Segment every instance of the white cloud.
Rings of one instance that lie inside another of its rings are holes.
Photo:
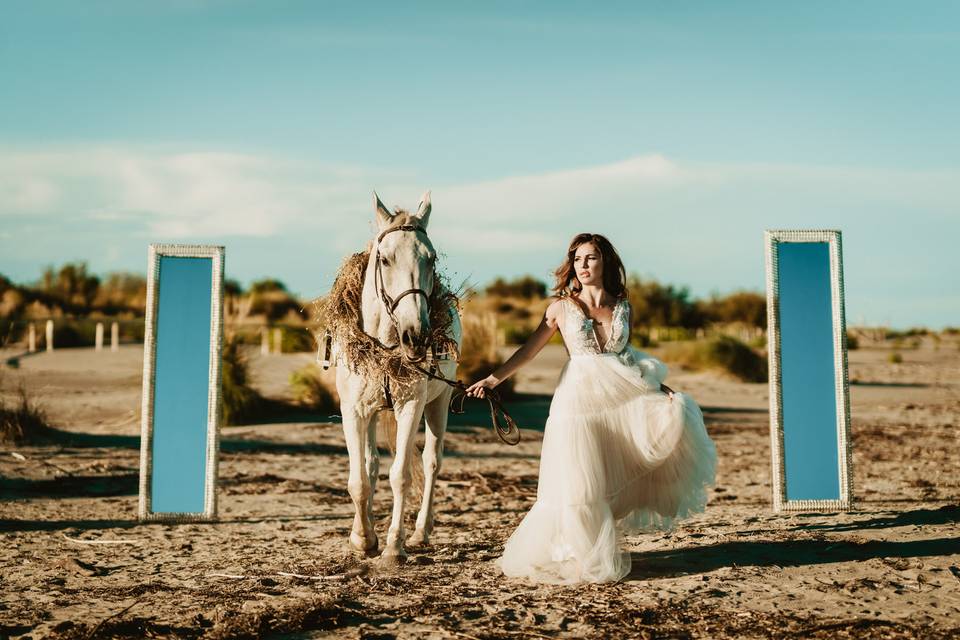
[[[140,220],[150,235],[165,238],[188,238],[192,236],[271,236],[296,229],[329,227],[360,201],[369,201],[370,186],[377,181],[395,180],[398,174],[333,167],[302,165],[260,156],[217,152],[170,152],[105,148],[32,151],[0,151],[0,215],[65,216],[74,219],[115,220]]]
[[[960,313],[960,289],[946,274],[960,272],[960,260],[950,243],[960,230],[960,169],[908,170],[862,167],[755,164],[690,163],[651,153],[603,165],[459,184],[433,184],[408,171],[323,164],[309,161],[238,153],[99,147],[36,150],[0,149],[0,228],[10,238],[29,227],[78,229],[88,222],[96,229],[85,239],[43,239],[44,244],[25,248],[5,240],[1,253],[22,266],[60,260],[62,255],[98,257],[105,255],[102,232],[115,225],[113,242],[139,247],[145,234],[152,241],[235,241],[233,273],[270,274],[286,280],[297,290],[319,291],[321,274],[333,273],[344,254],[361,249],[374,233],[370,192],[375,186],[386,204],[414,207],[423,189],[433,187],[432,237],[451,268],[481,284],[498,275],[545,274],[560,260],[572,234],[582,231],[602,232],[613,240],[631,271],[690,286],[696,294],[763,285],[762,234],[764,228],[842,228],[851,316],[879,317],[886,313],[889,291],[903,292],[902,316],[909,316],[910,296],[931,295],[917,287],[942,280],[943,306],[939,313],[926,301],[928,319],[902,320],[906,323],[946,323]]]

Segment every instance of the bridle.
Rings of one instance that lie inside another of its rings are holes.
[[[395,310],[400,300],[407,295],[418,294],[424,297],[429,308],[432,291],[429,293],[419,288],[411,288],[402,292],[394,298],[387,293],[384,286],[380,249],[381,242],[387,234],[398,231],[419,232],[427,235],[426,228],[416,224],[403,224],[385,229],[377,237],[374,251],[375,269],[375,285],[377,293],[400,337],[399,322],[395,315]],[[456,390],[450,400],[449,410],[453,413],[463,414],[467,385],[458,380],[450,380],[437,373],[437,355],[432,344],[428,346],[432,356],[429,370],[418,365],[426,356],[416,359],[410,358],[403,349],[399,349],[401,356],[407,365],[417,370],[429,378],[444,382]],[[498,393],[492,389],[486,389],[485,396],[489,403],[492,425],[499,438],[508,445],[517,445],[520,440],[520,429],[500,401]],[[385,374],[383,384],[386,404],[381,408],[393,409],[393,402],[390,390],[389,376]],[[373,338],[381,347],[391,351],[399,348],[400,344],[386,345]],[[499,419],[501,414],[506,424],[502,425]],[[436,272],[431,282],[436,286]]]
[[[428,306],[431,294],[420,288],[411,288],[402,292],[395,298],[391,297],[385,290],[380,251],[380,246],[384,237],[390,233],[398,231],[405,231],[420,232],[427,236],[426,229],[419,225],[413,224],[404,224],[388,228],[383,231],[377,236],[374,256],[375,266],[375,286],[379,297],[385,308],[399,336],[399,322],[395,315],[395,310],[400,301],[404,296],[412,294],[419,294],[423,296]],[[408,356],[405,351],[401,350],[401,356],[408,362],[420,362],[425,358],[413,359]],[[397,348],[399,344],[390,346],[383,345],[391,350]],[[435,282],[436,278],[431,279]]]

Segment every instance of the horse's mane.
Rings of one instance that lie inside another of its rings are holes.
[[[362,289],[372,246],[368,245],[366,250],[349,255],[341,265],[329,294],[312,302],[312,314],[314,334],[320,344],[325,331],[330,333],[334,343],[350,369],[359,374],[380,377],[388,375],[393,383],[401,385],[418,381],[423,375],[404,361],[398,349],[390,350],[384,348],[377,339],[365,333],[362,328]],[[459,296],[449,287],[446,277],[438,270],[435,277],[434,291],[430,298],[430,341],[437,353],[449,352],[459,361],[458,347],[451,333],[454,318],[460,307]],[[397,209],[393,226],[412,223],[413,216],[401,209]],[[392,339],[394,343],[398,342],[394,327]]]

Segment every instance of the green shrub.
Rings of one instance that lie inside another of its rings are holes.
[[[633,327],[646,326],[699,328],[705,325],[707,318],[700,306],[692,299],[688,288],[661,284],[653,280],[644,280],[636,275],[629,275],[627,283],[629,300],[633,310]]]
[[[289,383],[292,388],[294,399],[296,403],[320,412],[333,412],[338,410],[339,402],[335,390],[331,390],[321,377],[321,371],[316,364],[310,364],[290,374]]]
[[[855,350],[859,348],[859,340],[857,336],[848,330],[847,335],[847,346],[848,350]]]
[[[312,334],[306,327],[283,327],[281,337],[281,349],[284,353],[307,352],[314,352],[317,346]]]
[[[507,281],[500,276],[492,283],[486,287],[485,291],[487,295],[495,295],[507,297],[518,297],[527,299],[542,298],[546,297],[547,293],[547,285],[543,282],[531,276],[528,275]]]
[[[639,348],[646,348],[652,346],[657,346],[651,339],[649,333],[644,331],[634,330],[631,335],[630,343]]]
[[[767,321],[766,294],[748,291],[738,291],[722,297],[716,294],[707,300],[699,302],[700,308],[709,321],[714,323],[725,324],[737,322],[743,323],[756,327],[766,328]]]
[[[894,351],[888,355],[888,362],[896,364],[904,362],[902,356],[899,352]]]
[[[37,443],[49,439],[52,430],[47,423],[45,413],[29,399],[26,389],[21,385],[18,390],[18,402],[9,405],[0,395],[0,443],[11,445],[17,445]]]
[[[724,335],[718,335],[704,340],[678,343],[672,343],[666,348],[664,359],[693,370],[713,369],[728,373],[744,382],[766,382],[768,378],[768,367],[766,358],[735,338]]]
[[[464,313],[462,319],[463,338],[457,372],[457,378],[470,384],[492,373],[504,361],[499,356],[497,350],[497,330],[495,317],[491,314]],[[495,388],[502,398],[513,396],[514,380],[511,376]]]
[[[531,328],[526,326],[513,325],[509,325],[504,328],[504,337],[506,344],[517,345],[525,343],[535,331],[535,328]]]
[[[224,424],[244,424],[254,419],[263,408],[264,401],[261,395],[249,385],[248,364],[241,350],[241,342],[232,336],[225,341],[222,356],[222,392],[221,407]]]

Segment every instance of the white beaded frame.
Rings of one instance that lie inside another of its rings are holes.
[[[187,522],[214,520],[217,516],[217,485],[221,415],[221,364],[223,333],[223,299],[224,247],[216,245],[150,244],[149,249],[144,344],[143,384],[141,414],[141,448],[138,519],[145,521]],[[154,513],[151,508],[153,419],[153,408],[155,381],[156,331],[160,258],[165,256],[195,258],[208,258],[212,260],[211,310],[208,399],[207,448],[205,475],[204,509],[203,513]]]
[[[770,419],[772,466],[773,511],[777,512],[786,511],[846,511],[854,509],[849,393],[846,326],[845,321],[841,232],[837,230],[765,230],[765,251],[767,298]],[[791,242],[824,243],[829,244],[834,354],[835,385],[837,412],[838,461],[840,476],[840,498],[823,500],[787,500],[784,467],[784,450],[782,412],[779,287],[778,264],[778,244]]]

